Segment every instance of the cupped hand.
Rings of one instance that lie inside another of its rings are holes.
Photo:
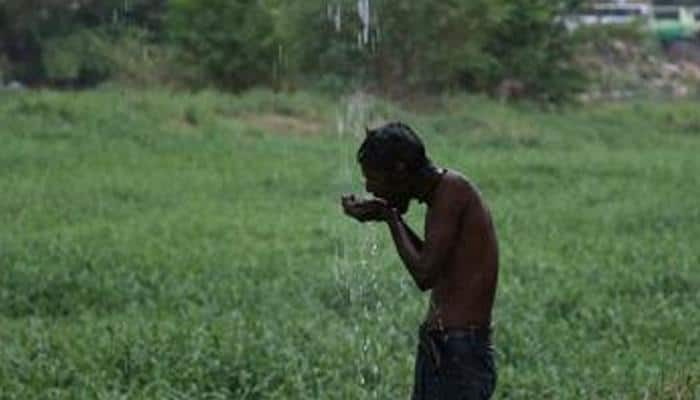
[[[389,208],[388,204],[385,200],[378,198],[362,199],[353,194],[352,194],[342,196],[341,203],[345,214],[361,222],[380,221],[386,220],[389,212]]]

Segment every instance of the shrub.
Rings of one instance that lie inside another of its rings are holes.
[[[493,26],[484,46],[484,51],[492,59],[497,61],[494,66],[496,70],[491,75],[490,85],[496,85],[504,79],[513,79],[521,81],[528,97],[546,101],[559,101],[566,100],[573,94],[583,89],[585,82],[584,75],[573,61],[578,48],[578,43],[557,17],[568,12],[566,1],[560,3],[549,0],[513,0],[504,4],[503,17]],[[575,7],[576,2],[572,2],[568,7]]]
[[[356,0],[340,0],[330,2],[315,0],[288,7],[286,11],[295,22],[286,36],[292,38],[286,45],[294,56],[292,63],[299,66],[298,70],[322,76],[337,74],[348,80],[354,79],[400,95],[410,91],[438,91],[449,89],[493,92],[505,80],[516,80],[522,83],[528,95],[547,101],[561,101],[581,87],[584,78],[572,63],[576,42],[559,21],[558,16],[574,4],[537,0],[483,0],[448,2],[436,2],[429,0],[375,0],[370,14],[371,28],[365,33]]]
[[[103,80],[113,72],[113,67],[105,55],[105,49],[108,45],[108,38],[99,32],[83,28],[68,35],[52,38],[44,42],[43,60],[46,77],[49,81],[56,82],[62,81],[77,86],[91,86]]]
[[[16,79],[27,83],[40,85],[59,81],[70,84],[93,84],[106,78],[121,65],[114,65],[115,58],[108,57],[111,47],[119,47],[127,42],[134,42],[134,29],[129,29],[128,25],[141,24],[157,30],[160,13],[163,9],[165,0],[131,0],[127,2],[120,0],[78,0],[69,2],[53,0],[25,0],[21,1],[0,1],[0,57],[7,59],[5,79]],[[146,40],[137,42],[146,45]]]
[[[276,45],[273,20],[269,10],[256,0],[173,0],[169,6],[167,21],[168,32],[174,41],[183,51],[183,58],[187,63],[201,65],[204,75],[230,89],[241,89],[257,84],[270,83],[272,79]]]
[[[467,0],[437,2],[430,0],[308,0],[302,1],[265,0],[78,0],[67,2],[55,0],[0,1],[0,53],[9,61],[3,71],[5,78],[39,84],[55,81],[75,82],[82,86],[93,84],[107,78],[143,83],[179,80],[189,87],[210,85],[238,91],[255,85],[289,88],[310,86],[332,94],[357,85],[398,96],[414,93],[454,90],[495,93],[507,82],[526,95],[546,101],[562,101],[583,85],[583,76],[572,61],[579,42],[563,28],[558,17],[580,0]],[[363,21],[367,10],[370,22]],[[178,62],[172,62],[176,53]]]

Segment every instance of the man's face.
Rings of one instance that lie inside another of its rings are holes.
[[[405,213],[408,209],[410,201],[410,194],[408,181],[406,175],[401,173],[393,173],[380,170],[361,164],[362,170],[365,180],[365,187],[366,191],[379,198],[386,200],[390,206],[397,209],[401,214]]]

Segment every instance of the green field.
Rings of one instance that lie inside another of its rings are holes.
[[[237,96],[206,92],[194,94],[111,89],[82,93],[0,92],[0,399],[406,399],[410,391],[416,334],[427,301],[402,268],[385,227],[361,225],[341,216],[339,194],[363,187],[353,158],[363,124],[401,118],[418,128],[435,163],[460,170],[480,187],[495,216],[502,251],[501,278],[494,317],[499,377],[497,399],[700,399],[700,116],[697,103],[625,103],[546,111],[528,105],[510,106],[475,97],[446,97],[418,107],[400,107],[369,97],[326,98],[308,94],[281,95],[260,91]],[[419,231],[423,208],[415,204],[408,217]]]

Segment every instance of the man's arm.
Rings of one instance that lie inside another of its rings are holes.
[[[412,229],[403,219],[399,214],[399,220],[402,225],[406,231],[411,243],[416,249],[418,252],[422,251],[424,245],[423,241]]]
[[[457,188],[449,187],[435,199],[426,222],[426,230],[425,240],[420,247],[413,240],[418,238],[408,227],[395,209],[390,209],[387,216],[386,221],[389,226],[393,239],[400,257],[419,288],[424,291],[431,289],[454,245],[460,228],[462,214],[466,208],[465,195]]]

